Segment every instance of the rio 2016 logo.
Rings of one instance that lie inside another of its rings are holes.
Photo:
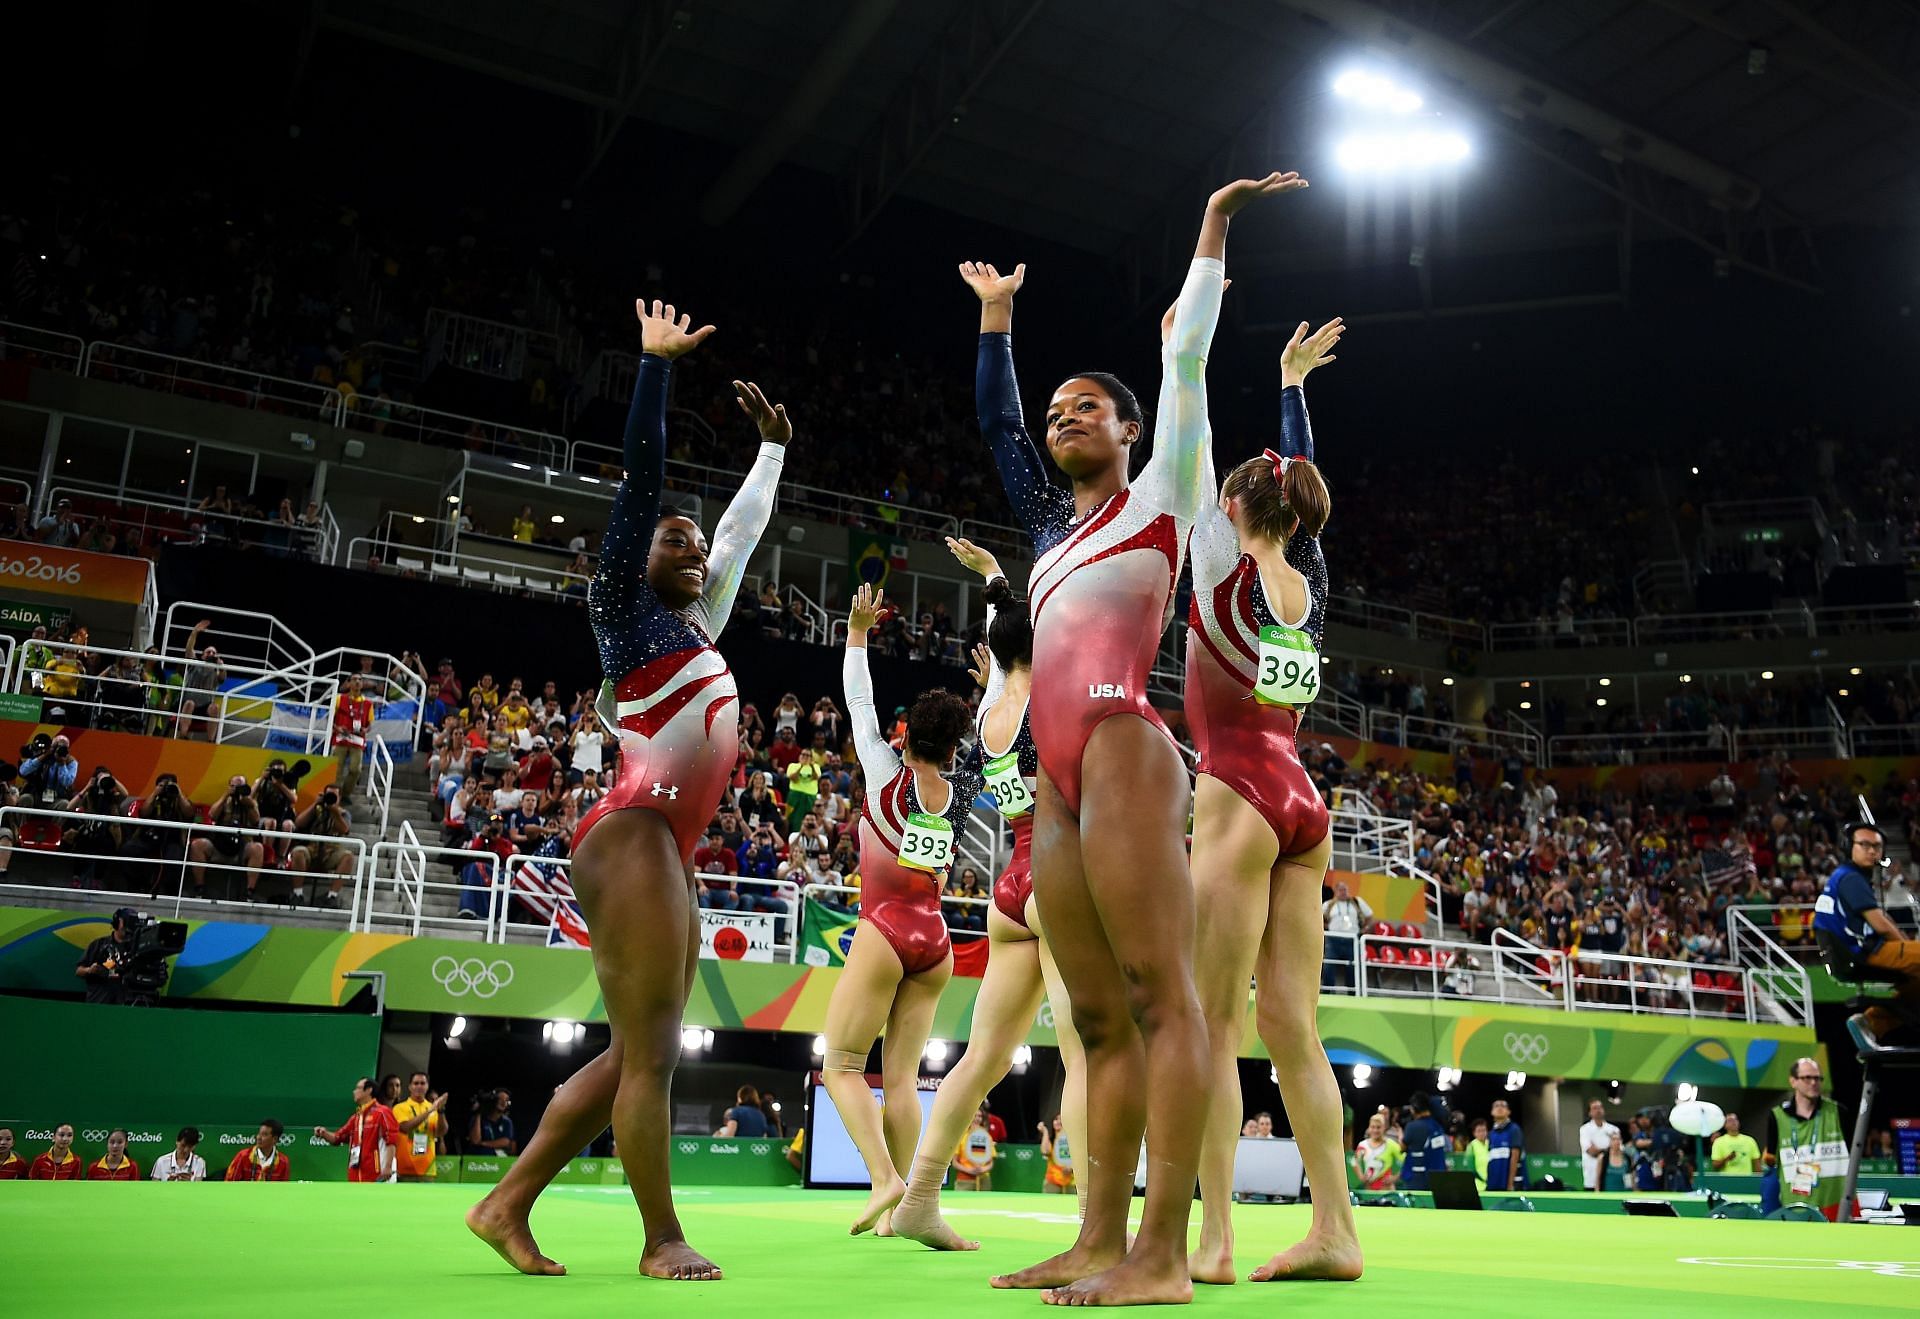
[[[28,581],[55,582],[72,585],[81,582],[82,575],[79,566],[71,564],[60,565],[47,562],[38,555],[30,555],[24,558],[16,558],[0,555],[0,576],[17,578]]]
[[[1544,1035],[1509,1031],[1504,1036],[1503,1041],[1507,1054],[1513,1061],[1525,1065],[1537,1064],[1545,1059],[1550,1051],[1550,1043]]]
[[[514,977],[513,965],[503,959],[489,963],[479,958],[459,959],[444,955],[434,961],[429,974],[450,996],[459,997],[470,993],[478,998],[490,998],[511,984]]]

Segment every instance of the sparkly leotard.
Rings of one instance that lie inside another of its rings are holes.
[[[1279,622],[1269,604],[1255,559],[1241,552],[1233,524],[1214,501],[1197,518],[1190,539],[1194,588],[1188,623],[1185,708],[1199,758],[1198,772],[1220,780],[1258,810],[1277,836],[1279,856],[1296,856],[1316,846],[1329,830],[1329,811],[1300,763],[1296,742],[1300,716],[1295,708],[1257,702],[1253,695],[1261,628]],[[1294,536],[1286,547],[1286,560],[1308,580],[1307,606],[1301,617],[1285,625],[1309,633],[1318,649],[1323,637],[1327,575],[1318,537]],[[1313,443],[1302,390],[1295,385],[1282,392],[1282,454],[1312,459]],[[1210,462],[1205,476],[1209,490],[1215,486]]]
[[[1180,297],[1173,328],[1162,350],[1163,375],[1152,456],[1136,480],[1076,521],[1071,494],[1049,483],[1045,461],[1025,428],[1012,363],[1010,334],[985,332],[979,340],[975,395],[980,421],[1012,505],[1033,539],[1037,557],[1028,588],[1034,626],[1034,675],[1029,715],[1039,763],[1076,816],[1080,808],[1082,755],[1094,728],[1113,714],[1134,714],[1166,733],[1166,726],[1147,700],[1147,679],[1168,618],[1187,536],[1202,496],[1201,466],[1210,444],[1204,380],[1206,356],[1220,306],[1224,266],[1217,258],[1195,258]]]
[[[665,412],[671,367],[666,358],[643,355],[623,442],[627,477],[616,493],[588,601],[589,618],[611,690],[601,692],[601,717],[618,735],[621,761],[615,785],[588,813],[574,833],[576,853],[594,826],[614,810],[650,809],[666,817],[684,862],[690,859],[720,799],[738,755],[738,697],[732,673],[712,640],[728,617],[750,555],[769,519],[785,452],[781,444],[763,443],[751,470],[714,532],[702,594],[682,611],[666,607],[646,579],[646,564],[660,510],[666,446]]]
[[[907,976],[937,969],[951,952],[950,937],[941,913],[940,894],[947,872],[913,868],[902,864],[899,853],[910,816],[923,812],[914,774],[880,734],[864,647],[849,647],[842,667],[849,716],[868,793],[858,824],[861,888],[860,919],[868,922],[890,943]],[[948,777],[949,795],[942,816],[958,837],[981,789],[977,758],[969,757],[961,769]]]
[[[1011,743],[996,750],[989,745],[986,729],[988,715],[1005,696],[1006,672],[996,660],[991,660],[988,683],[977,713],[976,755],[983,762],[1011,753],[1017,754],[1017,763],[1026,791],[1026,809],[1007,818],[1014,844],[1007,865],[993,883],[993,905],[1022,928],[1029,928],[1025,915],[1025,905],[1032,892],[1031,844],[1038,758],[1030,727],[1030,700],[1022,710],[1019,725]],[[990,634],[996,609],[990,604],[987,609],[987,629]],[[998,803],[1004,816],[1006,803]]]

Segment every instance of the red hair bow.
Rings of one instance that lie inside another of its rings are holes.
[[[1289,456],[1284,456],[1276,453],[1270,449],[1263,449],[1263,456],[1274,464],[1273,473],[1275,482],[1284,486],[1286,474],[1290,465],[1295,459]]]

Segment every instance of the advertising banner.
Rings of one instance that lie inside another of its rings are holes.
[[[144,601],[153,569],[149,560],[11,540],[0,540],[0,587],[12,593],[59,596],[114,602],[136,606]]]
[[[72,609],[50,604],[0,599],[0,632],[9,633],[28,638],[36,627],[45,627],[50,637],[57,629],[69,625],[73,616]]]

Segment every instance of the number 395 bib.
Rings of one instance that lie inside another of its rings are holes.
[[[1277,625],[1262,628],[1259,634],[1259,650],[1253,696],[1261,703],[1297,707],[1309,704],[1316,698],[1320,687],[1320,661],[1310,638],[1304,632]]]
[[[1034,799],[1020,770],[1018,751],[1012,751],[986,761],[985,791],[991,793],[1001,814],[1009,819],[1024,816],[1034,809]]]
[[[942,816],[916,811],[908,816],[902,835],[898,858],[902,866],[931,872],[946,869],[951,863],[954,850],[954,836],[951,824]]]

